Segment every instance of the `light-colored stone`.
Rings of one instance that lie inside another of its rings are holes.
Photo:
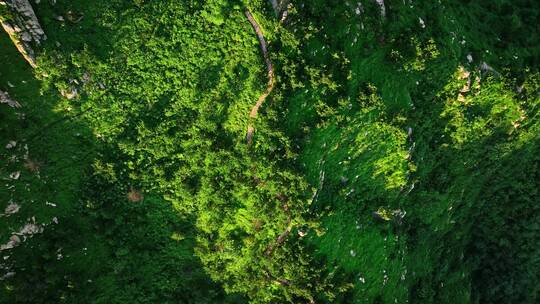
[[[11,140],[11,142],[10,140],[6,146],[6,149],[11,149],[16,147],[17,143],[16,141]]]
[[[42,41],[46,39],[46,36],[41,26],[29,1],[27,0],[2,0],[2,4],[7,6],[11,14],[8,16],[0,15],[0,23],[24,58],[29,62],[31,66],[35,68],[37,64],[33,47],[36,45],[40,45]]]
[[[9,106],[13,108],[20,108],[21,106],[18,102],[10,98],[8,93],[0,90],[0,104],[5,103]]]
[[[0,281],[13,277],[16,273],[14,272],[7,272],[6,274],[1,277],[0,276]]]
[[[19,232],[18,234],[23,235],[31,235],[41,233],[43,232],[43,227],[33,223],[27,223]]]
[[[6,250],[14,248],[20,244],[21,243],[21,239],[16,235],[12,235],[7,243],[5,244],[0,245],[0,251]]]
[[[60,90],[61,95],[69,100],[73,99],[77,97],[78,97],[78,90],[77,88],[72,86],[67,90]]]
[[[378,4],[380,8],[381,15],[384,19],[386,16],[386,8],[384,0],[375,0],[377,4]]]
[[[288,14],[289,4],[290,0],[270,0],[271,4],[276,16],[280,18],[280,22],[284,22]]]
[[[501,74],[492,67],[485,62],[483,62],[480,66],[480,70],[484,73],[490,73],[496,76],[498,76]]]
[[[10,201],[9,205],[6,208],[4,212],[5,215],[11,215],[16,213],[20,210],[20,206],[17,204],[11,201]]]
[[[19,179],[20,175],[20,171],[18,171],[11,173],[10,176],[11,179],[15,180]]]

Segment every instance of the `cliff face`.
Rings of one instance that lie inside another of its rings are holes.
[[[44,40],[47,38],[39,22],[31,5],[28,0],[0,0],[0,6],[3,6],[0,11],[0,22],[5,31],[7,32],[19,51],[30,64],[33,68],[37,66],[33,47],[40,44]]]

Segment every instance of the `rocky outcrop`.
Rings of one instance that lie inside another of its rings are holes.
[[[30,222],[26,223],[18,232],[13,232],[11,236],[8,241],[4,244],[0,244],[0,251],[8,250],[12,249],[16,247],[26,240],[27,238],[31,238],[33,235],[43,233],[44,229],[44,225],[36,224],[34,216]]]
[[[5,103],[9,106],[13,108],[20,108],[21,106],[18,102],[10,98],[9,94],[0,90],[0,104]]]
[[[19,51],[34,69],[37,66],[36,61],[34,47],[41,44],[42,41],[46,39],[46,36],[41,26],[29,1],[27,0],[0,0],[0,22],[5,31],[7,32]]]

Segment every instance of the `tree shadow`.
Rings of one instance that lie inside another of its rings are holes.
[[[2,32],[0,37],[0,90],[7,92],[23,106],[18,109],[10,108],[3,104],[0,105],[1,162],[0,175],[3,180],[12,172],[20,172],[18,179],[4,181],[9,186],[0,188],[1,205],[0,209],[4,210],[9,200],[20,205],[19,212],[1,220],[0,239],[2,244],[25,225],[31,223],[43,227],[43,233],[31,237],[27,235],[18,237],[25,241],[16,248],[1,252],[6,258],[2,259],[0,277],[10,272],[14,275],[1,281],[1,298],[10,303],[57,301],[63,294],[71,292],[68,284],[88,288],[88,294],[92,293],[92,286],[85,281],[94,278],[98,270],[105,270],[97,261],[104,256],[94,251],[84,256],[80,254],[85,247],[101,247],[93,238],[89,219],[79,217],[80,193],[84,191],[81,183],[95,156],[95,140],[90,128],[73,118],[73,114],[61,108],[61,97],[57,92],[41,91],[41,83],[34,78],[33,71],[16,50],[6,34]],[[8,141],[17,142],[13,149],[4,149]],[[82,269],[80,265],[93,265]]]
[[[472,280],[475,299],[485,303],[536,303],[540,296],[537,289],[540,278],[540,273],[536,270],[540,269],[540,250],[537,245],[540,241],[540,214],[538,189],[540,189],[540,137],[536,136],[508,151],[504,151],[500,157],[488,160],[483,175],[484,179],[480,187],[478,200],[471,210],[471,219],[474,223],[471,228],[471,238],[466,255],[473,265]]]
[[[118,162],[118,153],[115,148],[98,140],[93,131],[80,116],[80,109],[71,109],[71,103],[62,98],[54,88],[43,88],[42,83],[34,78],[34,72],[21,57],[5,34],[0,32],[0,89],[8,93],[23,106],[19,110],[0,103],[0,177],[9,187],[0,187],[0,210],[4,210],[10,200],[22,206],[17,213],[1,219],[0,241],[2,245],[17,231],[27,223],[34,223],[43,228],[43,232],[32,236],[19,236],[24,242],[10,250],[2,251],[3,258],[0,262],[0,299],[10,303],[54,303],[64,301],[75,303],[94,301],[103,303],[136,301],[144,297],[153,302],[167,301],[193,303],[198,301],[213,302],[227,298],[222,289],[211,281],[194,255],[193,220],[180,218],[170,205],[153,196],[139,204],[128,202],[126,198],[130,179],[120,173],[116,182],[104,181],[99,175],[108,169],[107,164]],[[18,144],[15,149],[3,149],[10,140]],[[17,180],[8,180],[11,172],[21,172]],[[122,253],[128,250],[136,252],[128,258]],[[34,167],[27,166],[29,159],[35,163]],[[170,236],[180,232],[176,240]],[[180,241],[184,233],[186,240]]]
[[[288,76],[307,85],[300,89],[288,88],[289,102],[283,107],[289,110],[288,135],[299,144],[301,152],[311,145],[321,145],[311,136],[318,131],[316,124],[343,119],[342,128],[347,126],[346,116],[354,116],[360,105],[354,103],[365,87],[371,83],[380,88],[383,99],[389,107],[386,120],[401,116],[407,120],[397,125],[404,129],[411,127],[414,146],[413,161],[419,165],[418,172],[411,176],[412,192],[398,199],[407,212],[405,227],[393,229],[408,240],[406,246],[410,252],[410,257],[396,252],[397,257],[407,259],[408,272],[406,282],[410,284],[410,300],[424,303],[468,300],[515,302],[534,302],[536,295],[528,295],[525,289],[516,290],[519,282],[531,288],[538,282],[538,276],[510,261],[511,257],[518,255],[519,249],[514,250],[506,256],[496,250],[503,247],[493,244],[496,238],[484,232],[497,228],[497,222],[512,221],[512,226],[497,232],[497,236],[506,235],[506,244],[522,249],[521,262],[533,268],[538,253],[524,254],[533,251],[532,246],[524,249],[526,236],[518,236],[515,227],[533,226],[538,213],[531,218],[515,223],[516,209],[497,204],[494,219],[490,218],[486,195],[496,189],[492,182],[500,179],[508,181],[520,172],[497,168],[500,161],[509,166],[523,158],[535,159],[527,163],[531,168],[536,168],[538,145],[536,138],[526,145],[531,148],[518,147],[507,155],[495,156],[490,147],[508,140],[498,130],[494,130],[496,135],[466,144],[461,149],[447,148],[451,143],[448,133],[450,119],[441,115],[445,111],[444,92],[460,65],[473,72],[484,59],[498,69],[509,68],[508,77],[522,77],[521,68],[531,67],[535,71],[538,56],[530,53],[528,46],[536,38],[514,39],[507,33],[516,30],[507,28],[510,11],[501,12],[497,3],[495,10],[506,16],[501,24],[496,24],[496,13],[485,14],[485,8],[491,3],[459,3],[443,9],[435,3],[426,3],[420,8],[412,10],[397,1],[390,3],[385,20],[372,20],[377,8],[373,3],[360,7],[355,15],[355,8],[325,1],[310,1],[298,6],[297,20],[291,22],[298,30],[294,36],[299,40],[310,37],[302,47],[303,65],[312,67],[330,76],[335,83],[346,84],[331,92],[323,92],[327,84],[323,81],[314,84],[314,70],[301,70]],[[439,47],[439,55],[426,61],[423,70],[407,70],[402,68],[417,59],[414,41],[427,46],[432,38]],[[335,206],[343,186],[338,180],[331,181],[325,180],[326,192],[319,195],[330,207],[328,214],[338,214],[341,209]],[[497,195],[512,196],[528,178],[523,178]],[[338,110],[327,116],[313,114],[324,108],[316,106],[321,103]],[[451,37],[458,30],[467,36],[463,43]],[[528,20],[528,16],[523,8],[514,20]],[[338,103],[340,98],[352,106],[340,111]],[[473,26],[483,19],[482,32],[477,32]],[[511,60],[510,51],[517,51],[521,60]],[[533,196],[522,199],[532,208]],[[448,207],[457,214],[458,219],[448,216]],[[318,179],[311,175],[312,187],[317,188]],[[529,232],[527,242],[535,243],[534,237]],[[529,172],[528,179],[534,180],[536,172]],[[343,210],[350,212],[351,206],[344,204]],[[297,170],[309,172],[298,163]],[[474,116],[477,108],[464,115]],[[468,61],[467,54],[472,54],[473,64]],[[525,192],[534,192],[534,183]],[[360,31],[361,26],[369,29],[368,33]],[[354,38],[357,33],[362,33],[365,37]],[[350,63],[343,63],[343,53]],[[380,205],[388,203],[383,196]],[[504,272],[509,273],[509,278],[503,278]],[[425,24],[425,29],[419,21],[419,16]],[[492,269],[504,270],[497,274]],[[292,48],[283,52],[294,53]],[[536,27],[532,22],[528,29]],[[482,285],[490,281],[490,287]],[[284,68],[277,62],[278,69]],[[498,40],[500,34],[505,40]],[[468,289],[471,283],[474,289]]]

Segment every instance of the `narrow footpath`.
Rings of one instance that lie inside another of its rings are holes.
[[[273,66],[269,57],[268,52],[267,44],[261,29],[260,27],[253,17],[249,10],[245,10],[245,14],[248,20],[251,24],[257,35],[267,68],[268,83],[265,91],[258,99],[256,103],[252,108],[250,112],[246,138],[248,144],[252,144],[253,135],[255,130],[253,126],[253,120],[257,117],[258,111],[268,96],[272,92],[274,85],[274,73]]]

